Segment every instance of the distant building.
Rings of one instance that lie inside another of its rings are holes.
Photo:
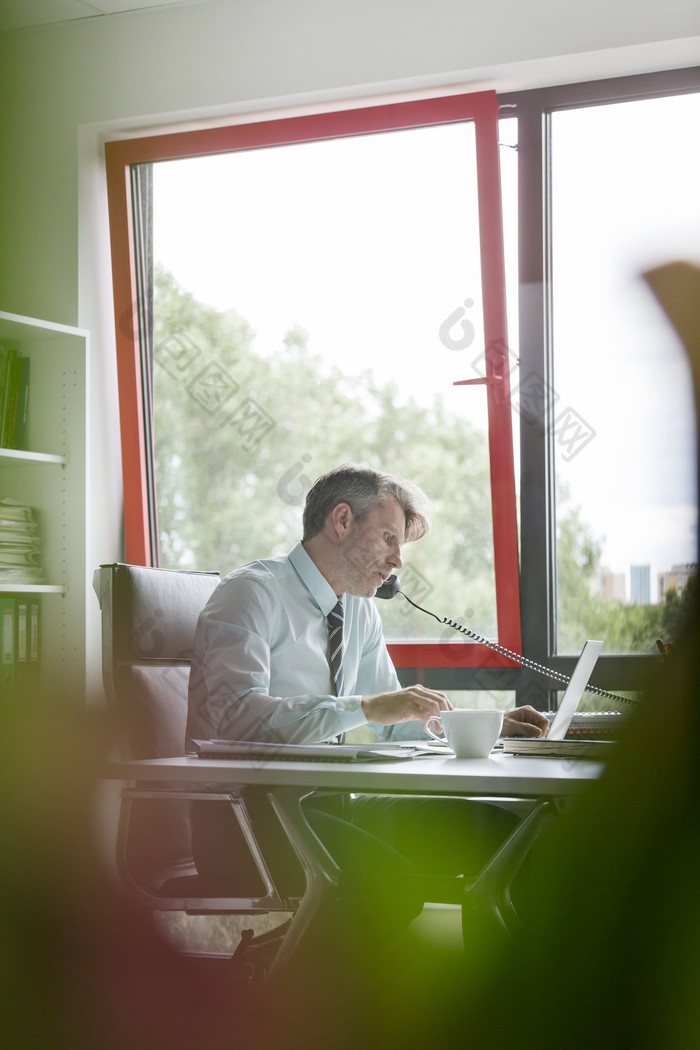
[[[626,582],[624,573],[613,573],[605,570],[601,578],[601,593],[604,598],[608,600],[616,600],[624,603],[626,600]]]
[[[667,592],[674,588],[680,598],[689,579],[693,576],[697,575],[698,569],[697,563],[690,563],[688,564],[680,564],[672,566],[671,571],[658,574],[658,599],[659,603],[663,603]]]
[[[650,604],[651,599],[650,588],[650,565],[632,565],[630,569],[630,600],[631,604],[642,605]]]

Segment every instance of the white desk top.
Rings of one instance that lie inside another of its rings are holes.
[[[599,762],[496,754],[484,759],[457,759],[453,757],[434,756],[391,762],[316,762],[246,761],[184,757],[137,761],[116,761],[108,764],[103,775],[106,779],[187,785],[206,783],[224,790],[252,785],[320,788],[362,792],[467,795],[512,796],[536,797],[574,794],[586,783],[597,779],[604,767]]]

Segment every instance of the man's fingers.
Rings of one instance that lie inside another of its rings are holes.
[[[408,691],[412,693],[420,707],[421,710],[435,712],[452,708],[452,705],[447,697],[443,693],[433,690],[428,689],[420,684],[410,687]]]
[[[540,712],[528,705],[515,709],[506,714],[504,721],[503,736],[537,737],[544,736],[549,728],[549,720]]]
[[[424,723],[431,717],[439,715],[441,711],[449,709],[453,706],[445,695],[417,684],[392,693],[362,698],[362,707],[369,720],[382,724],[391,724],[411,720],[419,720]]]

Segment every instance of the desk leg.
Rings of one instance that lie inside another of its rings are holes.
[[[270,970],[271,979],[283,971],[298,951],[314,917],[324,901],[337,892],[342,872],[305,819],[302,807],[303,800],[313,794],[313,790],[281,786],[267,793],[271,804],[304,870],[306,881],[306,891]],[[538,801],[527,816],[520,822],[473,880],[465,885],[464,902],[491,928],[509,934],[518,928],[519,920],[511,899],[512,882],[546,821],[553,812],[553,800]]]
[[[313,794],[314,790],[280,786],[269,792],[268,797],[280,823],[302,865],[306,880],[306,891],[293,918],[289,929],[276,955],[269,976],[273,978],[286,967],[297,950],[324,898],[335,892],[339,884],[340,870],[306,820],[302,808],[303,800]]]
[[[546,821],[552,814],[552,802],[546,799],[538,802],[528,815],[520,822],[490,859],[475,879],[465,885],[465,903],[471,906],[476,912],[506,933],[514,932],[519,925],[519,920],[511,899],[512,882]]]

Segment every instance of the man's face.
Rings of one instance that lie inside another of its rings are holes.
[[[405,534],[405,514],[397,500],[391,495],[385,502],[374,509],[360,525],[352,520],[345,539],[339,550],[341,574],[344,579],[346,592],[357,596],[372,597],[384,580],[402,566],[401,549]]]

